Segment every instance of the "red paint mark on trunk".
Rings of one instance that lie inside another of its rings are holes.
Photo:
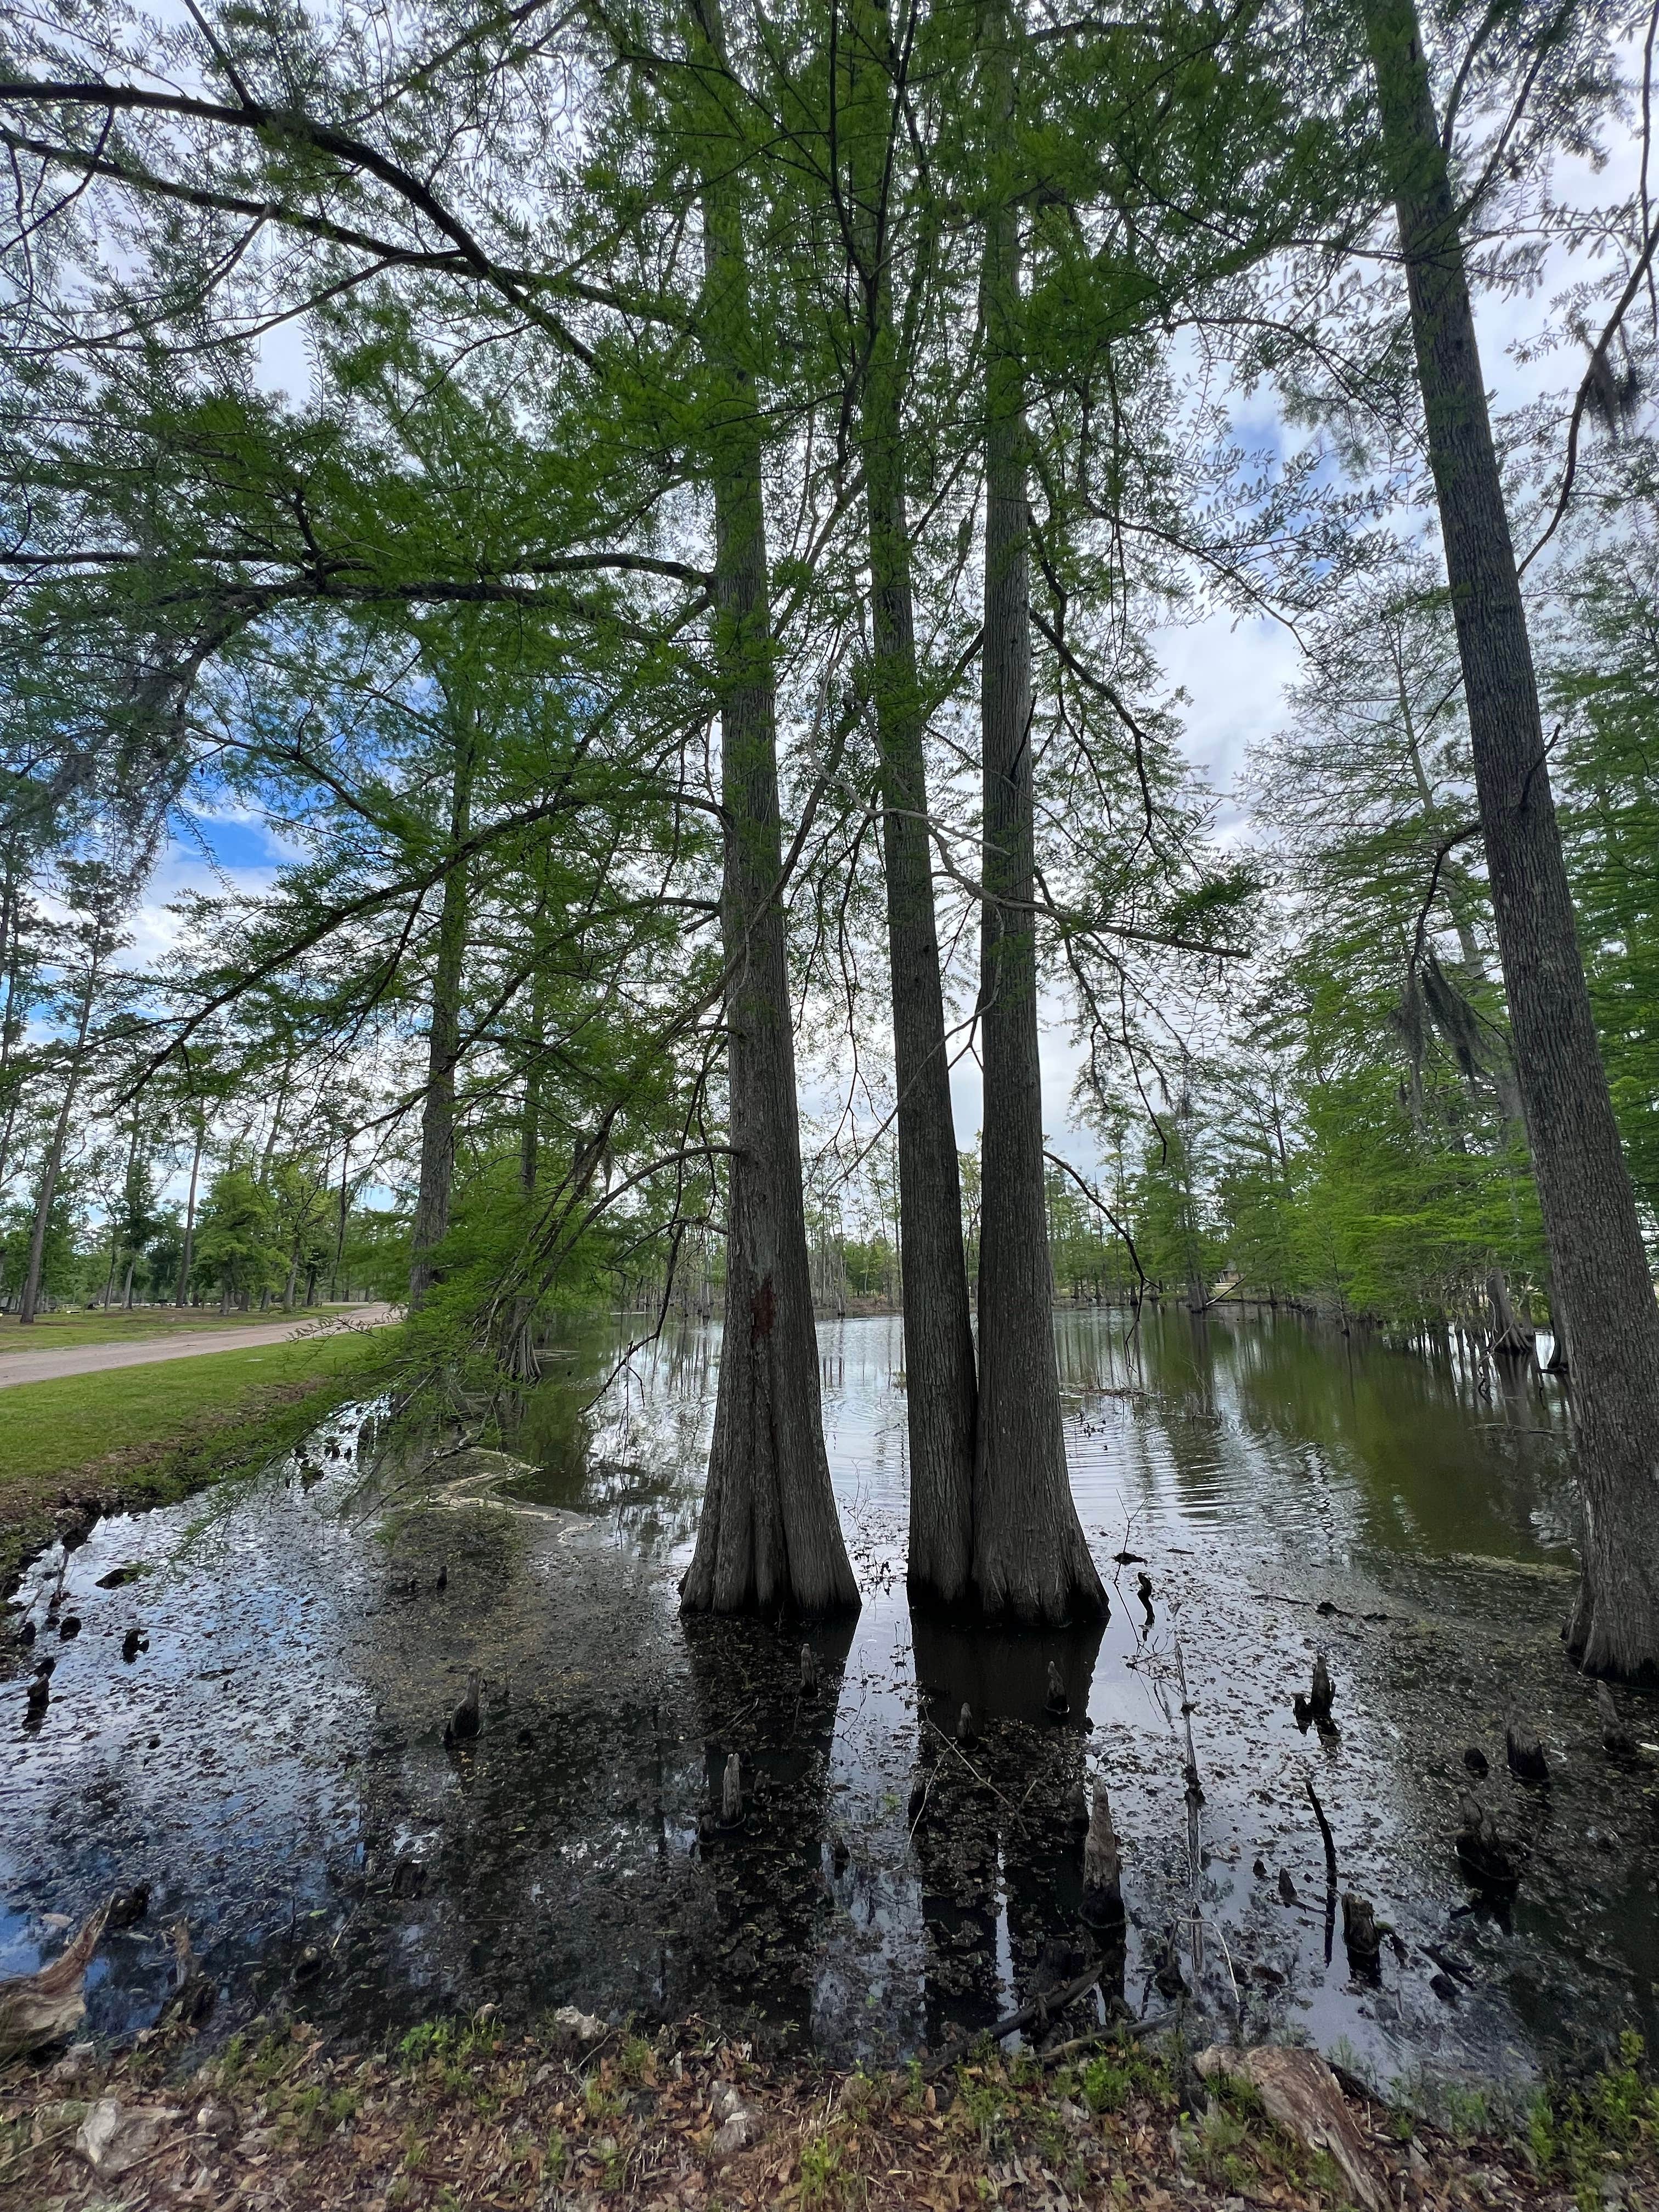
[[[775,1302],[770,1274],[763,1279],[751,1303],[751,1342],[758,1341],[771,1335],[775,1316]]]

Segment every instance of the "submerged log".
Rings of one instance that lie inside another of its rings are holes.
[[[1083,1918],[1097,1929],[1122,1926],[1126,1917],[1121,1887],[1121,1855],[1111,1815],[1107,1787],[1103,1778],[1096,1778],[1093,1803],[1084,1851]]]
[[[1550,1778],[1548,1763],[1538,1731],[1522,1718],[1511,1717],[1506,1729],[1506,1757],[1510,1771],[1520,1779],[1540,1784],[1548,1784]]]

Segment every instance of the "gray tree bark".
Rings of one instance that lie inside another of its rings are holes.
[[[1413,0],[1360,0],[1376,86],[1409,294],[1414,345],[1469,715],[1478,797],[1523,1107],[1554,1285],[1571,1334],[1578,1477],[1583,1510],[1583,1578],[1566,1639],[1588,1670],[1621,1674],[1659,1668],[1659,1316],[1595,1028],[1552,793],[1528,631],[1476,343],[1463,250]]]
[[[982,246],[981,310],[987,358],[985,614],[981,666],[983,819],[981,1025],[983,1106],[978,1311],[980,1395],[975,1494],[975,1592],[987,1616],[1049,1622],[1099,1614],[1107,1601],[1072,1499],[1066,1466],[1053,1326],[1053,1279],[1046,1224],[1036,954],[1031,654],[1019,227],[1013,182],[1005,175],[993,184]],[[1015,118],[1016,80],[1010,10],[992,7],[981,46],[992,164],[1003,169]]]
[[[918,672],[902,441],[902,374],[894,321],[885,192],[890,168],[890,30],[885,6],[876,0],[849,12],[845,47],[844,126],[849,151],[853,240],[862,295],[864,362],[859,398],[871,574],[872,679],[881,781],[884,852],[896,1075],[906,1406],[909,1458],[908,1585],[913,1601],[957,1607],[971,1597],[974,1460],[977,1391],[933,878],[925,742],[925,704]]]
[[[761,433],[750,377],[752,321],[739,181],[727,155],[735,143],[715,91],[726,72],[719,0],[696,0],[692,47],[706,86],[700,128],[706,280],[700,327],[710,385],[710,463],[715,521],[714,674],[720,705],[725,848],[720,919],[726,962],[730,1147],[725,1314],[710,1466],[694,1557],[681,1589],[688,1611],[825,1613],[857,1607],[859,1596],[838,1522],[823,1437],[817,1352],[804,1208],[781,873],[773,646],[763,492]]]
[[[205,1117],[197,1120],[188,1192],[186,1217],[174,1305],[182,1308],[187,1304],[189,1283],[192,1265],[199,1170],[205,1139]]]
[[[45,1241],[59,1180],[67,1133],[83,1070],[88,1036],[101,973],[105,928],[100,914],[94,910],[91,919],[92,937],[88,955],[88,965],[78,1010],[77,1033],[67,1069],[64,1091],[48,1147],[36,1198],[25,1279],[19,1310],[20,1324],[32,1324],[36,1320],[43,1266]]]
[[[427,1075],[422,1109],[419,1186],[412,1229],[409,1310],[413,1313],[423,1306],[435,1277],[433,1254],[448,1231],[454,1158],[456,1073],[459,1062],[463,973],[468,934],[470,890],[467,866],[459,852],[470,834],[476,757],[476,728],[471,707],[450,701],[455,744],[451,790],[450,842],[456,857],[444,878],[432,988]]]

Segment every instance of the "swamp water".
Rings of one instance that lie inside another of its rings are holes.
[[[822,1686],[802,1694],[799,1632],[679,1619],[674,1586],[690,1553],[718,1364],[718,1330],[693,1328],[637,1354],[584,1423],[573,1413],[606,1369],[616,1333],[567,1346],[527,1409],[517,1461],[457,1449],[416,1473],[359,1470],[360,1415],[341,1417],[247,1489],[97,1525],[82,1547],[39,1561],[17,1595],[58,1662],[44,1720],[26,1728],[22,1677],[0,1687],[0,1975],[32,1970],[110,1889],[149,1881],[149,1918],[105,1940],[88,1984],[94,2032],[128,2033],[155,2015],[175,1971],[168,1927],[182,1920],[229,2023],[281,2003],[366,2035],[493,2000],[511,2017],[562,2002],[646,2019],[696,2008],[848,2058],[890,2058],[990,2023],[1098,1955],[1081,1929],[1080,1787],[1105,1777],[1125,1861],[1121,1997],[1136,2014],[1169,2009],[1173,1964],[1218,2030],[1300,2034],[1388,2081],[1501,2077],[1602,2052],[1621,2026],[1659,2029],[1659,1757],[1613,1765],[1601,1752],[1594,1699],[1558,1644],[1572,1577],[1564,1413],[1556,1387],[1530,1370],[1472,1372],[1310,1333],[1296,1321],[1151,1316],[1131,1347],[1120,1316],[1066,1311],[1058,1320],[1074,1492],[1113,1603],[1104,1631],[1012,1638],[945,1630],[910,1614],[902,1584],[907,1480],[900,1323],[880,1316],[820,1325],[829,1461],[865,1603],[856,1622],[812,1632]],[[1462,1881],[1452,1846],[1468,1746],[1491,1762],[1479,1794],[1526,1864],[1513,1905],[1496,1911]],[[1362,1892],[1392,1929],[1375,1982],[1350,1969],[1310,1788],[1331,1825],[1340,1889]],[[1508,1775],[1503,1732],[1512,1709],[1540,1729],[1553,1771],[1543,1790]],[[1335,1680],[1337,1735],[1299,1729],[1291,1702],[1322,1647]],[[443,1730],[472,1667],[483,1677],[477,1741],[447,1749]],[[743,1823],[716,1832],[727,1757],[738,1753]],[[1659,1699],[1620,1693],[1632,1734],[1659,1741]],[[1066,1684],[1066,1720],[1044,1711],[1048,1661]],[[964,1700],[977,1740],[955,1742]]]

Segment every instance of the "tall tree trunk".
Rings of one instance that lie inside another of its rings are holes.
[[[67,1132],[83,1067],[87,1039],[100,972],[102,936],[101,921],[95,912],[91,925],[94,933],[78,1014],[77,1032],[66,1076],[64,1093],[51,1139],[37,1194],[26,1273],[19,1311],[20,1324],[33,1324],[36,1317],[43,1265],[45,1242],[59,1179]]]
[[[1492,1335],[1490,1349],[1495,1354],[1509,1357],[1529,1357],[1533,1349],[1534,1332],[1516,1313],[1503,1267],[1494,1263],[1488,1270],[1486,1282],[1487,1297],[1492,1314]]]
[[[1012,11],[1005,4],[990,8],[981,49],[994,181],[985,227],[981,305],[987,355],[985,614],[981,666],[984,891],[981,1000],[983,1106],[978,1311],[980,1386],[975,1488],[974,1585],[986,1614],[1049,1622],[1099,1614],[1107,1601],[1072,1499],[1066,1460],[1053,1322],[1053,1275],[1047,1237],[1036,981],[1027,462],[1018,205],[1007,169],[1016,106]]]
[[[348,1136],[343,1143],[342,1175],[337,1213],[337,1237],[331,1274],[331,1294],[337,1297],[340,1293],[340,1279],[349,1214],[349,1180],[351,1140]]]
[[[187,1304],[190,1278],[193,1263],[193,1249],[199,1170],[205,1139],[205,1121],[204,1117],[197,1121],[188,1193],[186,1218],[174,1305],[181,1309]]]
[[[1552,794],[1525,617],[1486,400],[1459,226],[1413,0],[1362,0],[1406,266],[1414,343],[1465,685],[1479,802],[1522,1097],[1556,1291],[1570,1324],[1583,1534],[1583,1579],[1566,1638],[1588,1669],[1626,1674],[1659,1664],[1659,1317],[1595,1028]]]
[[[908,1584],[913,1601],[959,1606],[971,1596],[974,1456],[977,1393],[932,870],[922,691],[918,674],[902,444],[902,371],[894,321],[885,197],[890,173],[890,29],[883,0],[867,0],[850,11],[844,54],[846,134],[849,149],[853,239],[863,295],[865,364],[860,394],[872,591],[872,682],[879,759],[897,1115],[904,1355],[909,1459]]]
[[[290,1060],[284,1061],[276,1097],[262,1153],[258,1180],[263,1185],[269,1186],[272,1166],[282,1129],[293,1079],[294,1062]]]
[[[133,1304],[133,1290],[137,1255],[136,1252],[129,1254],[123,1294],[123,1305],[125,1310],[131,1311]]]
[[[108,1310],[112,1297],[115,1278],[118,1265],[122,1240],[118,1219],[112,1231],[109,1267],[102,1304],[105,1310]],[[123,1201],[131,1186],[138,1140],[138,1125],[135,1117],[130,1139],[130,1146],[123,1187]]]
[[[805,1221],[783,903],[774,678],[759,422],[751,385],[752,328],[739,183],[716,93],[705,88],[708,112],[699,117],[705,252],[702,344],[709,374],[715,538],[714,652],[720,716],[725,850],[720,920],[726,963],[730,1144],[726,1305],[709,1472],[694,1558],[682,1587],[687,1610],[823,1613],[857,1607],[859,1597],[838,1522],[823,1437],[817,1353]],[[723,29],[717,0],[696,0],[695,56],[715,85],[725,70]]]
[[[1520,1196],[1515,1153],[1525,1150],[1524,1111],[1509,1040],[1502,1038],[1487,1069],[1497,1097],[1510,1211],[1519,1237]],[[1486,965],[1475,935],[1471,913],[1474,891],[1466,872],[1445,854],[1440,868],[1443,896],[1458,939],[1461,964],[1470,980],[1484,984],[1488,981]],[[1534,1332],[1516,1315],[1502,1264],[1494,1257],[1487,1272],[1487,1294],[1494,1318],[1492,1351],[1519,1356],[1530,1352]],[[1425,827],[1431,830],[1437,811],[1437,800],[1423,762],[1402,669],[1396,660],[1398,696],[1409,763],[1423,809]],[[1479,1094],[1474,1070],[1464,1070],[1472,1097]]]
[[[3,1017],[0,1017],[0,1097],[5,1103],[4,1122],[0,1124],[0,1192],[3,1192],[15,1120],[22,1090],[21,1079],[13,1080],[13,1058],[23,1030],[21,963],[21,896],[13,872],[14,859],[9,851],[7,876],[3,896],[5,922],[5,950],[6,998]]]
[[[453,1169],[456,1072],[459,1054],[462,979],[469,921],[469,879],[459,848],[470,834],[476,754],[476,731],[470,702],[458,714],[451,701],[455,743],[451,796],[450,842],[455,856],[445,877],[432,988],[427,1077],[422,1110],[419,1188],[412,1229],[409,1309],[412,1314],[423,1305],[435,1276],[432,1255],[448,1231]]]

